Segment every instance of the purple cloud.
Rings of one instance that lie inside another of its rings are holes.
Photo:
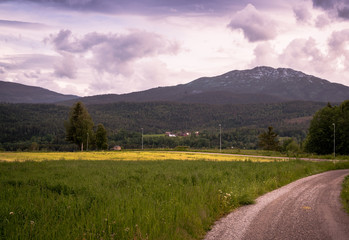
[[[302,22],[306,23],[310,21],[312,17],[310,11],[309,13],[308,9],[303,6],[301,6],[293,8],[293,11],[295,16],[297,20],[297,22]]]
[[[254,42],[268,40],[273,39],[277,36],[276,22],[274,21],[266,15],[258,11],[252,4],[248,4],[244,9],[236,13],[228,26],[231,30],[240,29],[243,31],[244,35],[250,42]]]
[[[349,19],[349,6],[346,6],[340,9],[338,9],[338,16],[345,19]]]
[[[223,12],[228,12],[232,3],[230,0],[217,0],[213,1],[201,0],[179,0],[175,1],[171,0],[140,0],[136,1],[114,0],[41,0],[4,0],[1,2],[14,2],[14,1],[23,3],[28,2],[55,8],[59,8],[77,11],[99,12],[106,13],[127,13],[151,15],[154,14],[170,14],[174,15],[178,14],[195,13],[204,13],[215,14]]]
[[[347,59],[348,57],[347,61],[349,61],[349,53],[349,49],[345,48],[349,45],[349,29],[345,29],[347,30],[337,31],[333,32],[330,38],[329,37],[328,45],[330,49],[330,50],[334,55],[341,56],[345,56]]]
[[[48,26],[44,24],[36,23],[29,22],[17,21],[4,20],[0,19],[0,26],[15,28],[28,29],[36,29],[38,30],[48,28]]]
[[[52,44],[58,53],[65,54],[83,54],[88,52],[92,55],[92,59],[89,60],[90,65],[94,67],[99,72],[107,71],[108,72],[118,74],[118,73],[125,74],[129,71],[129,65],[133,62],[143,58],[151,57],[163,54],[175,54],[178,52],[179,48],[178,44],[169,41],[156,34],[142,31],[134,31],[128,34],[110,34],[90,33],[79,38],[74,36],[70,30],[61,30],[58,34],[52,35],[44,41]],[[74,76],[71,71],[66,76]],[[58,75],[65,75],[60,73],[63,71],[59,71]]]
[[[349,1],[347,0],[312,0],[313,2],[313,6],[331,12],[333,12],[336,16],[337,17],[344,19],[349,19]]]
[[[279,61],[284,64],[293,68],[298,69],[303,69],[307,67],[319,73],[325,71],[328,67],[328,60],[326,56],[322,54],[318,47],[316,41],[312,37],[308,39],[296,39],[292,41],[286,48],[283,53],[279,57]]]
[[[57,57],[40,54],[16,54],[18,55],[13,55],[1,58],[0,59],[0,67],[3,67],[4,69],[11,70],[30,70],[37,69],[48,68],[52,66],[52,64],[56,62],[58,58]]]
[[[321,14],[323,15],[318,16],[315,23],[315,26],[319,28],[322,28],[328,25],[328,23],[329,25],[331,21],[326,14]]]
[[[313,0],[313,6],[318,7],[324,9],[330,9],[334,8],[335,4],[336,1],[337,3],[337,0]]]
[[[72,79],[76,78],[77,70],[76,64],[75,63],[73,54],[65,53],[61,53],[62,55],[62,57],[60,61],[56,61],[58,62],[54,65],[54,73],[56,77],[62,78],[64,77]]]

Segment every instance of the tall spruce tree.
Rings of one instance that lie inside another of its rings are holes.
[[[75,143],[83,152],[84,146],[87,149],[89,142],[91,145],[93,138],[93,128],[94,124],[87,110],[82,102],[77,102],[72,108],[70,113],[69,120],[65,123],[66,133],[66,140],[70,142]]]
[[[279,147],[278,134],[277,134],[273,131],[273,127],[269,126],[267,131],[259,135],[259,147],[260,147],[265,150],[279,150]]]

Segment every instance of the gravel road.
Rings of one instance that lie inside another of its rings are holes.
[[[233,239],[278,239],[282,240],[291,239],[320,239],[349,240],[349,216],[342,208],[340,197],[341,186],[345,176],[349,174],[349,170],[336,170],[315,175],[301,179],[260,197],[256,200],[256,204],[246,206],[239,208],[217,222],[210,232],[205,237],[206,240],[220,239],[224,240]]]

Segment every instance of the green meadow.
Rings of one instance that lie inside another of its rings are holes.
[[[332,169],[349,168],[349,162],[311,162],[297,161],[263,162],[241,161],[173,160],[155,161],[85,160],[30,161],[0,161],[0,239],[201,239],[214,223],[218,219],[239,206],[253,203],[256,197],[300,178]]]

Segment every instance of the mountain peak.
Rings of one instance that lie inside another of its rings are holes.
[[[253,72],[258,72],[260,75],[274,77],[279,77],[283,78],[292,77],[297,77],[301,78],[304,77],[309,76],[311,75],[307,75],[302,72],[298,71],[288,68],[278,68],[276,69],[271,67],[265,66],[259,66],[249,70]]]
[[[331,83],[329,81],[288,68],[275,68],[264,66],[259,66],[252,69],[244,70],[235,70],[218,76],[201,78],[187,84],[187,86],[191,91],[191,93],[200,93],[212,91],[223,91],[240,94],[261,94],[288,100],[322,101],[325,102],[338,102],[349,99],[349,87],[343,85]]]

